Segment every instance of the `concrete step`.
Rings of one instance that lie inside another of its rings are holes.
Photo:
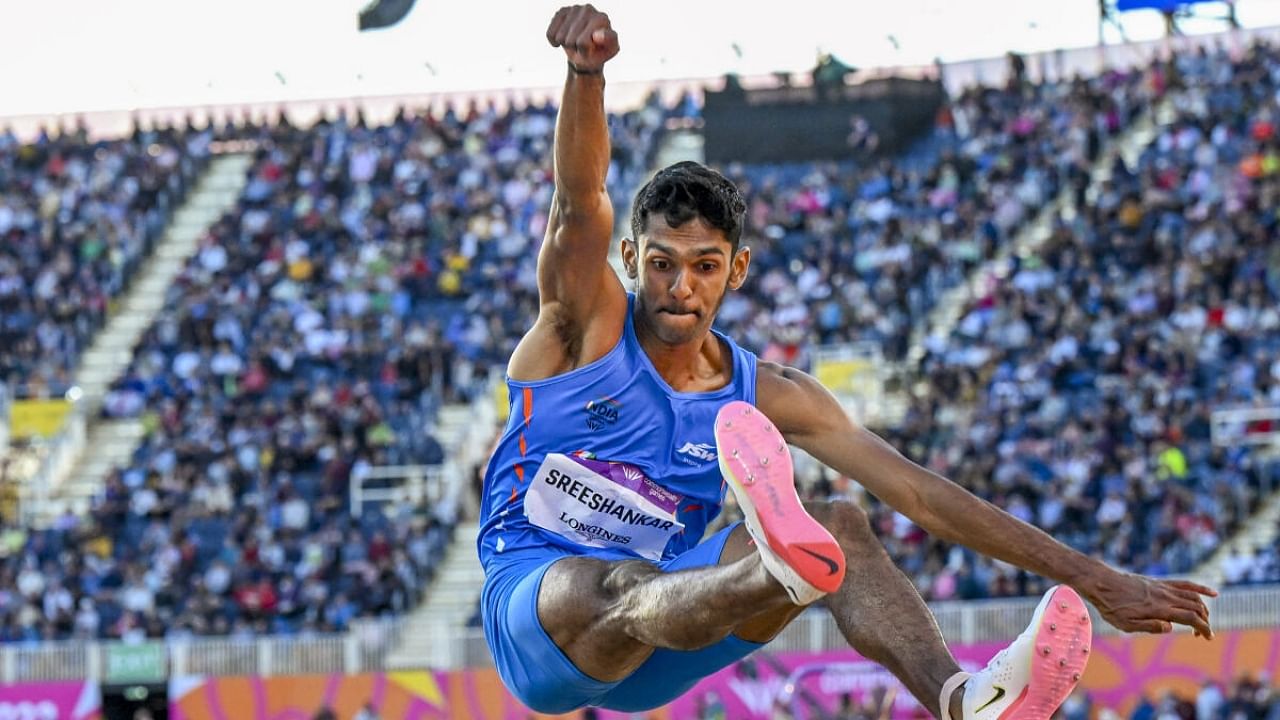
[[[1224,579],[1223,565],[1233,549],[1250,550],[1257,547],[1271,545],[1280,534],[1280,492],[1275,492],[1267,499],[1253,517],[1249,519],[1236,535],[1223,541],[1213,555],[1192,572],[1192,577],[1198,581],[1211,586],[1220,585]]]

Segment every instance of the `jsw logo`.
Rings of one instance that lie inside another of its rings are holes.
[[[677,453],[689,456],[698,460],[705,461],[712,461],[716,460],[717,456],[714,446],[706,443],[698,443],[686,442],[683,446],[678,449]]]

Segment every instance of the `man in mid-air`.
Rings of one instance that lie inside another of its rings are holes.
[[[561,8],[546,31],[551,45],[563,48],[569,62],[553,147],[555,193],[538,262],[540,313],[508,362],[511,417],[487,470],[478,548],[487,575],[481,599],[485,633],[502,679],[533,710],[556,713],[590,705],[635,712],[669,703],[702,678],[766,644],[808,605],[822,598],[852,648],[891,670],[928,710],[943,719],[1049,718],[1077,682],[1088,657],[1091,624],[1081,594],[1112,624],[1125,631],[1169,632],[1175,622],[1212,636],[1203,596],[1214,592],[1193,583],[1157,580],[1117,571],[1064,545],[907,459],[848,417],[836,399],[813,378],[797,370],[760,360],[711,328],[720,304],[746,280],[752,251],[741,243],[745,204],[734,184],[698,163],[680,163],[662,170],[638,192],[622,252],[630,293],[607,263],[614,214],[604,186],[611,153],[603,104],[603,66],[620,48],[607,16],[588,5]],[[1026,631],[978,674],[962,673],[917,591],[886,555],[859,506],[845,502],[801,503],[794,488],[788,442],[849,477],[930,533],[1062,583],[1045,594]],[[726,485],[733,490],[746,520],[701,538],[722,504]]]

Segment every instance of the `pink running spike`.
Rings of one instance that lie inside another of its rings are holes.
[[[800,579],[822,593],[830,593],[839,588],[845,573],[845,559],[843,551],[831,533],[805,510],[796,492],[790,453],[784,440],[764,415],[747,403],[735,401],[723,406],[717,416],[715,432],[722,470],[747,518],[748,529],[758,543],[763,543]]]

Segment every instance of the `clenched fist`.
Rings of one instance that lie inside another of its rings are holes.
[[[563,47],[570,65],[575,71],[583,73],[599,73],[606,62],[619,52],[618,36],[611,27],[608,15],[588,4],[563,7],[555,15],[547,29],[547,39],[553,47]]]

